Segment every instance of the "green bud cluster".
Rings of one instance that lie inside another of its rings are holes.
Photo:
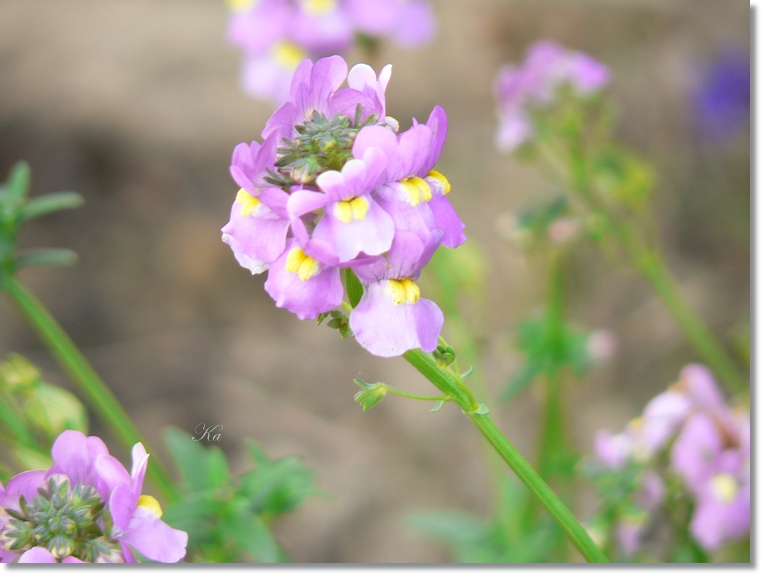
[[[284,146],[278,148],[278,160],[274,163],[279,172],[270,172],[267,181],[288,191],[291,185],[308,184],[314,182],[318,175],[326,171],[333,170],[340,171],[346,162],[352,158],[352,147],[358,131],[364,126],[376,123],[374,114],[362,121],[362,108],[358,105],[354,119],[340,115],[330,118],[318,112],[314,112],[310,121],[294,126],[297,134],[292,140],[284,139]]]
[[[433,353],[434,358],[438,367],[445,369],[454,362],[456,358],[454,349],[448,345],[439,345]]]
[[[107,532],[112,522],[101,497],[93,487],[80,484],[71,489],[67,478],[60,481],[54,476],[48,480],[47,488],[42,487],[38,489],[39,496],[29,502],[22,496],[19,502],[20,509],[4,508],[10,518],[2,536],[2,545],[9,551],[21,553],[37,546],[47,548],[56,559],[72,556],[85,562],[112,561],[121,551],[119,544],[104,536],[104,528]]]
[[[331,310],[333,311],[323,313],[318,316],[318,326],[327,318],[331,318],[327,323],[327,327],[338,330],[342,339],[348,338],[351,334],[351,330],[349,326],[349,318],[345,313],[339,310]]]

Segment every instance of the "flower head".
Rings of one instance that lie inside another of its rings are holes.
[[[333,322],[346,335],[351,327],[359,343],[377,356],[399,355],[418,346],[427,352],[435,349],[444,318],[435,303],[421,298],[416,282],[421,270],[439,246],[455,247],[465,241],[464,226],[446,196],[452,187],[445,176],[434,169],[444,145],[448,122],[443,108],[436,106],[425,125],[414,120],[410,129],[398,134],[398,122],[386,115],[385,94],[392,68],[386,65],[377,76],[369,66],[360,63],[349,71],[342,57],[332,56],[313,63],[307,59],[298,66],[291,85],[290,98],[273,114],[262,133],[264,143],[239,144],[234,151],[230,172],[239,188],[229,222],[223,229],[223,240],[230,245],[239,264],[255,273],[269,271],[265,289],[278,305],[305,319],[314,319],[328,313],[342,315]],[[348,319],[334,308],[345,306],[342,268],[358,275],[365,293]]]
[[[500,151],[511,152],[535,135],[530,112],[531,107],[547,107],[554,101],[558,88],[565,84],[571,86],[579,96],[588,96],[596,93],[608,83],[609,77],[607,68],[586,54],[569,50],[550,40],[540,40],[527,47],[524,63],[520,67],[512,64],[503,66],[496,75],[493,88],[500,125],[496,137],[496,145]]]
[[[131,474],[109,453],[104,443],[95,436],[87,437],[76,431],[65,431],[57,439],[51,451],[55,465],[48,470],[24,472],[11,479],[4,490],[0,489],[0,560],[24,562],[135,562],[133,548],[149,559],[160,562],[176,562],[184,557],[188,537],[186,533],[172,528],[160,520],[161,508],[153,497],[141,494],[148,456],[140,442],[133,449],[133,464]]]

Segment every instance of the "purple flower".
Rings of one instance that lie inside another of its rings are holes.
[[[389,36],[402,46],[411,47],[422,45],[429,41],[433,35],[436,27],[433,16],[427,3],[421,0],[346,0],[348,13],[359,30],[364,33],[371,36]]]
[[[420,348],[425,352],[431,352],[437,347],[438,339],[444,320],[441,310],[431,301],[420,297],[420,290],[416,282],[421,270],[433,254],[441,238],[434,236],[425,244],[413,232],[397,231],[393,244],[385,258],[379,258],[376,262],[353,268],[366,289],[362,299],[350,314],[349,323],[358,343],[373,354],[382,357],[390,357],[400,355],[411,349]]]
[[[290,239],[283,254],[273,262],[268,273],[268,278],[264,285],[265,289],[275,301],[277,307],[282,307],[294,313],[301,319],[315,319],[320,314],[331,310],[342,304],[344,290],[341,281],[339,268],[323,264],[306,254],[295,239]]]
[[[699,90],[693,97],[693,110],[696,123],[700,134],[707,140],[720,141],[729,140],[741,131],[745,126],[749,126],[751,76],[749,50],[734,46],[725,49],[718,58],[704,73],[705,77]]]
[[[531,106],[545,107],[551,104],[555,98],[557,89],[563,84],[569,84],[580,96],[589,96],[599,91],[609,82],[609,76],[607,68],[586,54],[569,50],[550,40],[539,40],[528,47],[524,62],[521,66],[507,65],[501,68],[496,75],[493,87],[500,125],[496,137],[496,145],[500,151],[509,153],[533,137],[534,131],[530,111]]]
[[[276,146],[277,142],[275,136],[270,136],[261,146],[256,142],[240,144],[234,149],[230,172],[236,183],[241,186],[231,209],[230,221],[222,229],[222,240],[230,246],[239,264],[255,274],[265,271],[271,262],[278,258],[285,248],[286,236],[290,225],[289,220],[276,213],[269,204],[277,209],[278,189],[265,181],[268,169],[275,170]]]
[[[153,497],[141,493],[148,457],[141,443],[134,445],[132,473],[128,473],[118,460],[112,457],[101,439],[70,430],[62,433],[53,444],[52,455],[55,465],[48,470],[25,472],[14,477],[0,496],[2,508],[16,511],[16,516],[0,515],[2,562],[12,560],[24,549],[18,562],[53,562],[59,559],[65,562],[136,562],[132,550],[136,550],[149,559],[160,562],[177,562],[185,556],[188,536],[185,532],[171,528],[161,520],[161,507]],[[22,496],[26,502],[25,507],[20,504]]]

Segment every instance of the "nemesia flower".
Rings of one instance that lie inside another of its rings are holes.
[[[658,475],[666,472],[659,464],[667,454],[668,465],[667,472],[680,478],[687,494],[695,504],[688,528],[692,536],[708,551],[713,551],[726,542],[747,536],[750,524],[750,428],[748,412],[730,409],[709,369],[699,364],[690,364],[684,367],[677,382],[666,391],[654,397],[646,406],[641,417],[631,421],[625,432],[615,435],[603,430],[597,433],[595,441],[595,459],[611,470],[621,471],[631,462],[637,462],[644,470],[640,478],[640,487],[636,495],[638,508],[650,512],[657,508],[664,495],[664,480]],[[649,513],[619,517],[616,527],[616,536],[622,550],[628,557],[636,552],[649,521]]]
[[[299,63],[306,58],[313,59],[342,52],[350,48],[359,33],[372,38],[388,37],[403,46],[416,47],[428,41],[434,33],[435,24],[427,2],[420,0],[228,0],[231,16],[228,36],[231,42],[243,50],[244,58],[242,85],[245,91],[254,97],[271,100],[279,104],[288,100],[290,83]]]
[[[380,258],[374,263],[355,267],[355,272],[367,289],[359,303],[350,314],[349,324],[358,342],[371,353],[383,357],[397,356],[411,349],[420,348],[425,352],[430,352],[437,348],[438,339],[444,320],[443,314],[434,302],[420,297],[420,289],[416,283],[421,270],[431,257],[439,243],[440,237],[433,237],[425,244],[412,232],[398,231],[391,248],[384,258]]]
[[[586,54],[569,50],[550,40],[540,40],[527,47],[524,63],[520,66],[511,64],[503,66],[496,74],[493,88],[500,125],[496,137],[496,147],[503,152],[511,152],[533,137],[534,131],[530,114],[530,107],[547,107],[553,102],[558,88],[563,84],[568,84],[581,96],[589,96],[599,91],[609,82],[609,76],[607,68]]]
[[[185,556],[188,535],[184,532],[171,528],[161,520],[161,507],[153,497],[140,494],[149,456],[139,442],[133,449],[133,465],[131,474],[112,456],[100,438],[69,430],[62,433],[53,445],[52,454],[55,465],[48,470],[30,471],[16,475],[0,493],[0,561],[5,562],[100,562],[136,562],[132,549],[136,550],[149,559],[160,562],[177,562]]]
[[[397,135],[399,122],[386,115],[385,93],[391,74],[391,66],[385,66],[378,75],[364,63],[350,69],[339,55],[315,61],[304,60],[296,70],[290,88],[290,98],[273,113],[262,132],[263,142],[237,145],[229,172],[240,189],[231,210],[230,222],[222,229],[224,242],[229,244],[238,262],[253,273],[268,271],[265,289],[278,305],[305,319],[320,319],[330,312],[345,337],[351,327],[358,342],[375,355],[393,356],[417,347],[429,352],[435,350],[444,319],[435,303],[421,298],[415,280],[438,246],[455,247],[465,241],[464,226],[446,196],[452,188],[444,175],[434,169],[448,132],[445,110],[436,105],[425,125],[414,120],[411,128]],[[344,300],[343,268],[357,275],[365,293],[348,317],[336,307],[352,309]]]

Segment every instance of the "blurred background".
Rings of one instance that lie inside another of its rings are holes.
[[[157,453],[166,457],[162,431],[169,424],[191,433],[199,423],[224,426],[219,446],[244,470],[241,438],[252,437],[272,457],[295,454],[316,471],[321,497],[314,497],[276,525],[274,533],[294,562],[435,562],[452,560],[446,546],[412,529],[404,519],[409,512],[443,508],[489,514],[493,498],[476,431],[453,405],[429,414],[430,405],[391,397],[365,414],[353,400],[355,376],[429,394],[429,384],[401,359],[381,360],[330,330],[276,308],[262,286],[265,279],[240,268],[220,236],[237,189],[226,171],[236,143],[257,139],[273,107],[246,97],[238,87],[240,55],[226,40],[227,10],[223,0],[1,0],[0,5],[0,171],[3,180],[15,162],[26,158],[32,170],[31,196],[58,190],[76,190],[85,196],[85,207],[32,221],[21,237],[21,247],[67,247],[77,251],[81,261],[70,269],[29,269],[20,275],[63,325],[126,407]],[[706,109],[726,105],[727,94],[706,95],[723,62],[749,60],[750,12],[745,2],[714,0],[434,0],[439,29],[433,43],[415,52],[383,44],[372,65],[394,64],[386,108],[406,129],[414,116],[424,122],[434,105],[443,105],[449,117],[449,134],[438,168],[452,183],[451,199],[472,238],[487,251],[487,314],[479,326],[484,355],[482,373],[495,398],[522,364],[515,344],[517,324],[544,307],[544,272],[501,235],[500,216],[535,207],[549,197],[549,183],[536,172],[493,149],[496,118],[491,90],[494,73],[501,64],[521,61],[525,46],[543,36],[588,53],[610,67],[620,115],[619,137],[657,166],[655,210],[668,262],[687,298],[728,345],[748,332],[750,297],[750,138],[747,96],[724,121],[707,121]],[[595,429],[621,430],[649,399],[676,379],[681,366],[698,358],[663,306],[639,277],[589,249],[575,255],[568,314],[580,326],[609,329],[617,338],[616,356],[567,388],[573,439],[580,450],[589,451]],[[0,297],[0,357],[18,351],[39,366],[48,382],[70,385],[8,300]],[[538,398],[526,392],[506,406],[491,402],[498,425],[532,461],[540,415]],[[94,419],[90,432],[103,436],[124,462],[127,458]],[[576,510],[584,518],[596,500],[582,497]],[[719,86],[733,84],[720,74]]]

